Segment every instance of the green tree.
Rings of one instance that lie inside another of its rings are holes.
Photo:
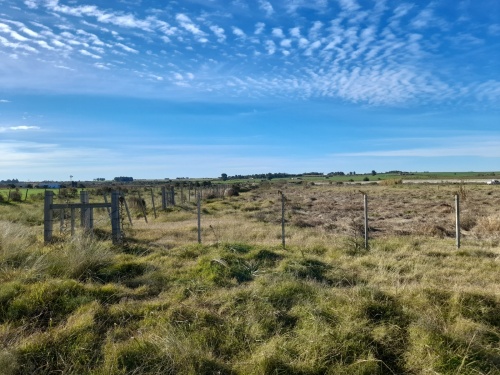
[[[225,181],[226,181],[228,177],[226,173],[222,173],[221,176],[222,180]]]

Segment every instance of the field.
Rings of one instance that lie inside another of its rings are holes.
[[[195,197],[177,197],[178,205],[153,214],[149,190],[138,188],[147,203],[147,223],[130,187],[128,194],[133,226],[123,212],[124,244],[111,245],[109,219],[105,210],[96,211],[94,235],[79,232],[71,238],[66,221],[55,215],[56,241],[43,245],[43,202],[37,194],[21,202],[0,203],[0,368],[3,374],[455,374],[500,374],[500,186],[447,184],[399,184],[396,180],[377,185],[350,185],[327,181],[295,181],[244,185],[239,196],[214,198],[206,191],[202,206],[202,243],[198,245]],[[457,193],[461,201],[462,247],[456,249],[454,197]],[[370,248],[363,247],[363,194],[368,195]],[[285,194],[286,247],[281,246],[281,197],[278,190]],[[94,194],[90,202],[102,202],[102,194]],[[160,203],[159,190],[155,190],[156,209]]]

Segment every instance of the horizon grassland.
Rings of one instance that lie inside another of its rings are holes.
[[[0,200],[0,374],[90,374],[94,375],[159,374],[500,374],[500,186],[481,184],[403,184],[395,178],[374,184],[349,185],[327,180],[322,184],[305,181],[242,183],[225,198],[206,188],[201,205],[201,245],[198,241],[196,197],[177,192],[176,205],[161,209],[160,189],[154,188],[156,218],[149,188],[128,186],[123,188],[133,224],[122,209],[123,243],[112,245],[110,220],[106,209],[94,210],[94,232],[86,233],[78,227],[73,237],[67,212],[54,211],[54,241],[43,244],[43,195],[35,194],[9,201],[4,191]],[[460,196],[462,241],[460,249],[455,246],[455,195]],[[370,247],[364,249],[364,218],[363,193],[368,197]],[[54,203],[77,201],[64,189],[57,191]],[[103,202],[102,189],[89,189],[91,203]],[[285,198],[285,248],[282,244],[282,194]],[[138,193],[145,199],[147,220],[144,215]]]

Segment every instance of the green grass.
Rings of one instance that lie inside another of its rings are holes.
[[[190,204],[160,213],[158,219],[134,219],[134,226],[125,228],[126,243],[114,247],[109,238],[109,219],[105,211],[95,213],[97,232],[92,238],[77,230],[76,237],[58,233],[55,242],[44,246],[41,217],[42,201],[0,205],[0,374],[85,374],[94,375],[151,374],[437,374],[500,374],[500,304],[498,263],[500,255],[495,219],[486,225],[478,218],[460,250],[455,248],[453,239],[423,234],[402,235],[388,234],[371,239],[369,251],[352,251],[348,230],[331,234],[331,227],[293,226],[292,216],[287,226],[289,244],[283,250],[280,238],[279,202],[276,191],[264,187],[230,199],[205,201],[203,244],[197,244],[195,210]],[[305,220],[329,203],[318,194],[325,188],[294,186],[295,191],[286,186],[291,205]],[[381,198],[384,193],[404,193],[395,202],[409,199],[409,193],[436,200],[437,216],[443,216],[440,204],[453,191],[433,188],[370,186],[370,196]],[[342,197],[356,199],[357,195],[341,188],[324,191],[335,200],[335,209],[326,209],[343,217],[349,213],[340,206]],[[470,196],[497,198],[486,187],[469,191]],[[374,206],[374,214],[386,221],[396,208],[386,212]],[[347,202],[350,211],[358,212],[353,203]],[[414,212],[420,211],[412,202]]]

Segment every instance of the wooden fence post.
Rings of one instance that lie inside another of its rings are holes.
[[[155,205],[154,192],[152,187],[151,189],[151,193],[152,203],[155,219],[157,218],[156,206]]]
[[[455,200],[456,220],[456,245],[457,249],[460,248],[461,244],[461,240],[460,223],[460,211],[459,194],[455,195]]]
[[[53,197],[54,193],[51,191],[45,191],[44,202],[44,243],[48,243],[52,240],[53,222],[52,223],[53,218],[51,206],[53,202]]]
[[[198,235],[198,243],[201,244],[201,196],[198,192],[197,201],[197,217]]]
[[[145,222],[148,223],[146,212],[146,209],[143,203],[143,200],[139,191],[138,190],[139,203],[143,214],[145,219]]]
[[[368,230],[369,232],[368,223],[368,202],[367,195],[365,194],[363,195],[364,199],[364,245],[365,249],[368,249],[369,244],[368,241]]]
[[[175,206],[175,193],[174,186],[171,186],[170,198],[171,200],[170,202],[172,206]]]
[[[107,204],[108,203],[107,196],[106,192],[103,192],[103,194],[104,202]],[[109,207],[107,207],[108,216],[111,218],[111,212]]]
[[[125,195],[120,193],[120,195],[123,199],[123,202],[126,210],[130,225],[132,226],[133,225],[131,217],[129,208],[126,200]]]
[[[120,224],[120,220],[119,203],[120,193],[117,191],[113,191],[111,197],[111,216],[112,234],[112,238],[113,244],[117,244],[121,241]]]
[[[71,208],[71,235],[74,236],[75,232],[75,208]]]
[[[286,198],[284,194],[281,192],[280,191],[281,197],[282,213],[282,217],[281,221],[282,225],[282,246],[284,250],[285,248],[285,206],[285,202]]]
[[[161,187],[161,191],[162,201],[161,199],[162,206],[162,210],[166,210],[167,206],[166,191],[166,187],[164,186]]]
[[[85,228],[86,229],[90,229],[90,210],[88,207],[84,207],[81,209],[80,220],[81,221],[80,226]],[[83,191],[83,189],[80,193],[80,202],[83,204],[88,204],[89,202],[88,191]]]

